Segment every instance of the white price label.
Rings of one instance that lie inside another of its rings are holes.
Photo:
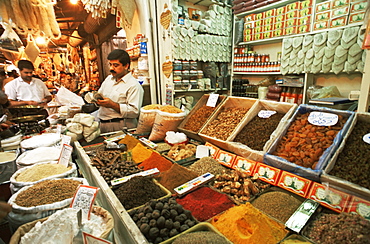
[[[370,144],[370,133],[366,134],[363,136],[363,141],[369,144]]]
[[[263,118],[268,118],[277,113],[276,111],[268,110],[261,110],[260,112],[259,110],[258,117]]]
[[[73,147],[67,144],[63,144],[60,156],[58,160],[58,164],[61,164],[66,166],[67,168],[73,149]]]
[[[89,186],[83,185],[79,185],[72,200],[70,207],[74,209],[81,209],[82,211],[82,218],[88,220],[90,219],[90,216],[92,209],[97,193],[99,189],[98,187]]]
[[[311,112],[308,118],[308,122],[314,125],[323,126],[332,126],[338,123],[338,115],[330,113],[320,112]]]
[[[61,135],[62,127],[62,125],[61,124],[57,124],[57,128],[56,133],[60,135]]]
[[[206,106],[215,107],[217,103],[219,95],[220,94],[210,94],[210,95],[207,101]]]
[[[208,146],[203,145],[199,145],[198,147],[197,145],[196,152],[196,156],[194,157],[199,158],[208,157],[209,155],[209,150]]]
[[[70,145],[71,139],[71,137],[66,135],[61,135],[62,141],[62,143],[60,144],[64,145],[65,144]]]

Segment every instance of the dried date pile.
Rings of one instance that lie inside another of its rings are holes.
[[[212,107],[204,105],[194,112],[188,120],[184,127],[184,129],[195,132],[198,132],[205,123],[210,116],[212,114],[216,107]]]
[[[309,112],[297,116],[288,129],[285,135],[279,143],[276,150],[273,154],[281,157],[291,162],[304,167],[314,169],[320,158],[325,150],[332,145],[333,141],[337,134],[343,127],[347,119],[341,115],[338,115],[338,122],[333,126],[319,126],[311,124],[308,121]]]
[[[237,108],[233,107],[231,108],[226,108],[218,114],[217,118],[210,122],[204,130],[202,130],[202,133],[208,136],[218,138],[216,139],[225,140],[231,135],[235,128],[240,122],[248,111],[250,109],[246,108]]]
[[[370,123],[368,122],[358,120],[356,124],[348,138],[342,151],[339,155],[337,160],[330,174],[346,180],[359,185],[368,189],[370,189],[370,144],[364,142],[363,137],[366,133],[370,132]]]
[[[303,234],[312,240],[316,243],[321,244],[365,244],[370,244],[370,222],[358,214],[344,213],[343,212],[339,214],[323,214],[317,219],[310,223],[306,229]]]
[[[250,200],[250,198],[256,195],[261,192],[270,185],[260,180],[256,177],[251,178],[249,174],[242,172],[238,170],[233,170],[229,172],[225,171],[221,175],[216,175],[215,180],[213,186],[214,187],[222,192],[227,194],[237,203],[244,203]]]
[[[189,210],[185,210],[181,205],[177,203],[175,199],[171,197],[160,200],[153,200],[149,202],[144,206],[139,208],[135,210],[129,211],[130,216],[139,228],[143,235],[145,236],[149,243],[160,243],[166,240],[183,232],[193,226],[197,223]]]
[[[122,178],[122,177],[137,173],[143,171],[138,168],[136,163],[132,161],[123,161],[121,158],[121,151],[115,150],[113,151],[97,151],[97,155],[91,158],[92,165],[96,167],[106,182],[110,184],[112,179]]]
[[[262,118],[255,116],[240,132],[233,141],[242,143],[255,150],[262,151],[265,144],[270,138],[271,135],[278,125],[280,121],[284,116],[285,114],[280,113],[276,113],[268,118]]]
[[[30,207],[42,205],[49,204],[61,201],[73,197],[76,191],[77,187],[82,183],[79,181],[67,179],[59,179],[57,180],[48,180],[37,183],[31,187],[19,193],[15,200],[16,204],[23,207]]]

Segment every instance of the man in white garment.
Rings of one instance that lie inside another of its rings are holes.
[[[109,60],[110,72],[111,73],[104,81],[98,91],[102,96],[103,98],[98,100],[97,103],[100,107],[98,111],[98,117],[101,123],[100,125],[101,133],[117,131],[127,128],[128,129],[135,128],[137,125],[137,120],[143,99],[144,91],[140,84],[138,82],[132,75],[130,71],[130,58],[127,52],[121,49],[117,49],[109,53],[107,59]]]
[[[19,60],[17,65],[20,72],[20,76],[11,81],[5,85],[4,90],[8,97],[11,106],[33,105],[42,106],[46,105],[52,98],[50,93],[48,89],[44,83],[39,79],[33,77],[34,67],[31,61],[25,60]]]

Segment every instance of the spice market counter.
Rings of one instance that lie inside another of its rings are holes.
[[[74,145],[74,149],[77,156],[76,161],[79,167],[81,173],[91,186],[99,187],[100,189],[97,195],[96,200],[97,204],[105,209],[110,212],[113,217],[114,221],[114,227],[113,231],[114,235],[114,243],[121,244],[119,243],[130,244],[144,244],[149,242],[146,239],[142,234],[121,203],[113,192],[108,185],[100,175],[99,171],[94,167],[91,166],[91,162],[89,157],[86,153],[83,147],[76,141]]]

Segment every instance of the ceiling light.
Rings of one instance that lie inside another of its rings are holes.
[[[35,39],[37,45],[45,45],[46,43],[45,37],[39,36]]]
[[[77,4],[78,0],[70,0],[71,4]]]

